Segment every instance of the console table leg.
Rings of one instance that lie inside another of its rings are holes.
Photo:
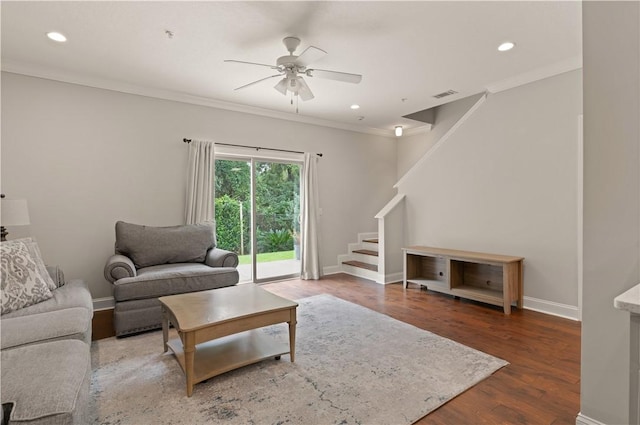
[[[523,307],[523,266],[522,262],[518,262],[518,269],[517,273],[518,279],[518,298],[517,305],[518,309],[522,309]]]
[[[510,264],[503,264],[503,301],[504,305],[503,306],[505,314],[511,314],[511,301],[512,295],[511,297],[512,285],[513,281],[512,280],[512,268]]]

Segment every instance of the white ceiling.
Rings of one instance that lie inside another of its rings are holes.
[[[409,129],[424,125],[401,116],[487,90],[509,81],[516,81],[581,62],[581,3],[576,1],[530,2],[501,1],[495,2],[474,1],[346,2],[307,1],[303,2],[178,1],[104,2],[27,2],[1,1],[1,57],[3,70],[66,80],[138,93],[189,99],[237,110],[244,110],[362,130],[390,132],[396,124]],[[267,68],[222,62],[227,59],[274,64],[277,57],[287,54],[281,39],[291,35],[303,39],[297,54],[311,44],[329,53],[311,67],[362,74],[362,82],[357,85],[316,78],[305,78],[316,98],[300,104],[297,118],[289,99],[272,88],[279,79],[270,80],[239,91],[233,89],[274,73]],[[63,32],[69,40],[63,44],[55,43],[44,36],[49,31]],[[497,52],[497,45],[506,40],[516,42],[516,48],[506,53]],[[440,100],[432,96],[450,89],[460,93]],[[362,108],[355,111],[348,107],[355,102]],[[165,30],[173,31],[174,38],[167,37]]]

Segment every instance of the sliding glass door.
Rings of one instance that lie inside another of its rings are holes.
[[[298,276],[300,272],[299,242],[300,238],[300,198],[299,193],[301,164],[254,158],[242,159],[228,158],[217,158],[216,163],[216,219],[218,247],[238,253],[240,260],[239,268],[240,282],[260,282]]]
[[[299,195],[300,179],[300,165],[287,163],[260,161],[254,161],[254,191],[255,249],[256,255],[254,281],[260,281],[271,280],[287,276],[294,276],[300,274],[299,239],[299,233],[300,199]]]

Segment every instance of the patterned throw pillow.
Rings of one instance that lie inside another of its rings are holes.
[[[24,243],[29,251],[31,255],[36,261],[36,267],[38,268],[38,272],[45,278],[47,286],[51,291],[57,289],[58,285],[49,274],[43,261],[42,256],[36,241],[30,237],[25,238],[10,240],[2,243]]]
[[[0,243],[0,275],[1,283],[0,287],[1,309],[1,315],[48,299],[53,297],[47,281],[52,281],[41,258],[32,254],[33,249],[29,249],[29,243],[21,240]]]

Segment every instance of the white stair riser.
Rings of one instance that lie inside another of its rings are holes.
[[[377,244],[362,242],[360,243],[352,243],[348,244],[348,250],[349,254],[350,254],[357,250],[368,250],[376,252],[378,252],[378,244]]]
[[[342,267],[342,263],[346,261],[352,261],[353,259],[351,255],[349,254],[343,254],[338,256],[338,267]]]
[[[374,251],[378,252],[379,245],[376,243],[361,242],[359,250],[360,249],[365,249]]]
[[[348,246],[348,252],[351,253],[356,250],[363,249],[362,243],[349,243]]]
[[[359,233],[358,236],[358,241],[361,242],[366,239],[377,239],[378,237],[378,233],[376,232],[373,232],[369,233]]]
[[[377,265],[379,264],[377,256],[374,256],[363,254],[352,252],[350,256],[351,256],[352,260],[359,261],[364,263]]]
[[[374,271],[364,269],[344,264],[342,264],[342,270],[346,273],[351,275],[360,277],[368,279],[375,281],[378,279],[378,273]]]

